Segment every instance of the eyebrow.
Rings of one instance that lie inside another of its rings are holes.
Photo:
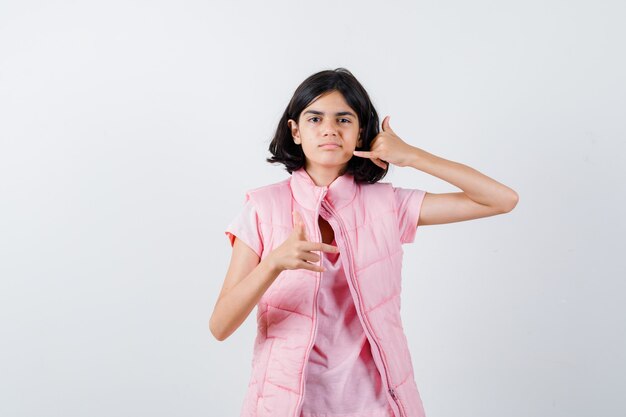
[[[348,115],[352,116],[356,118],[356,116],[354,113],[347,111],[342,111],[344,112],[339,112],[335,113],[335,116],[341,116]],[[305,114],[309,113],[319,115],[324,115],[324,112],[319,111],[315,110],[308,110],[303,113]]]

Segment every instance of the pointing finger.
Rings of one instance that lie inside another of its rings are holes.
[[[338,247],[339,246],[335,246],[327,244],[323,244],[322,249],[324,252],[339,253],[340,251]]]
[[[320,242],[310,242],[310,244],[306,246],[305,247],[307,251],[321,251],[333,253],[339,253],[340,251],[338,247],[339,246],[335,246],[328,244],[327,244]]]

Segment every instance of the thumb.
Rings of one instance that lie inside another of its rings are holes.
[[[304,240],[308,240],[307,238],[306,229],[304,223],[300,214],[298,211],[295,210],[291,213],[293,214],[294,230],[299,239]]]
[[[383,119],[382,126],[382,130],[385,132],[390,131],[388,132],[393,132],[393,131],[390,126],[389,122],[390,118],[389,114],[388,116],[387,116]]]

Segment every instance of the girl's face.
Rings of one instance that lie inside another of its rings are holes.
[[[340,175],[353,155],[353,151],[362,143],[359,137],[361,131],[356,113],[346,102],[342,94],[336,90],[322,94],[301,112],[298,124],[292,118],[288,121],[294,142],[301,145],[306,159],[306,170],[330,169]]]

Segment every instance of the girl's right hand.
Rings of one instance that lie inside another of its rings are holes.
[[[338,247],[320,242],[310,242],[307,237],[305,226],[299,213],[295,210],[292,214],[294,215],[294,229],[288,238],[268,255],[270,266],[279,272],[286,270],[304,269],[313,271],[322,272],[326,270],[320,265],[316,265],[309,262],[319,262],[320,257],[311,251],[321,251],[335,253],[339,252]]]

